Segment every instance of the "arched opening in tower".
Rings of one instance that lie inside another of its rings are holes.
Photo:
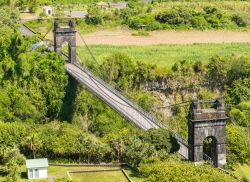
[[[204,161],[208,161],[213,163],[215,166],[217,163],[217,139],[215,137],[211,136],[207,137],[203,140],[203,159]]]

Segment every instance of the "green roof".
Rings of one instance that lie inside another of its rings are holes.
[[[43,158],[39,159],[27,159],[26,162],[26,168],[30,169],[31,168],[35,168],[48,167],[48,162],[47,158]]]

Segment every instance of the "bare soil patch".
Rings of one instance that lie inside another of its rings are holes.
[[[114,30],[102,30],[92,33],[82,35],[86,42],[90,45],[97,45],[101,44],[112,45],[146,45],[169,44],[184,44],[205,43],[246,43],[250,42],[250,32],[238,32],[222,30],[216,31],[158,31],[150,32],[150,36],[133,36],[131,30],[124,28],[118,28]],[[79,35],[77,35],[77,45],[82,45],[84,44],[81,40]],[[46,38],[53,39],[52,31]]]

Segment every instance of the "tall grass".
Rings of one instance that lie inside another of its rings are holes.
[[[250,56],[250,43],[226,43],[224,44],[202,44],[180,45],[157,45],[135,46],[123,46],[101,45],[93,45],[89,47],[97,59],[100,63],[107,57],[114,53],[120,52],[126,54],[131,57],[134,62],[139,61],[149,64],[156,64],[158,68],[163,68],[172,66],[176,62],[180,60],[195,61],[202,61],[203,63],[207,63],[211,57],[216,55],[223,56],[229,56],[233,54],[241,56]],[[77,53],[81,60],[91,60],[91,57],[87,51],[86,47],[77,47]]]

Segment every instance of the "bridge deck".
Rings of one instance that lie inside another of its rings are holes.
[[[68,73],[80,82],[80,83],[85,85],[92,91],[100,98],[108,104],[114,109],[120,113],[138,127],[144,130],[147,130],[151,128],[158,128],[162,127],[160,123],[156,121],[156,119],[149,115],[129,101],[122,95],[117,91],[96,77],[91,73],[87,70],[77,65],[66,63],[65,67]]]

